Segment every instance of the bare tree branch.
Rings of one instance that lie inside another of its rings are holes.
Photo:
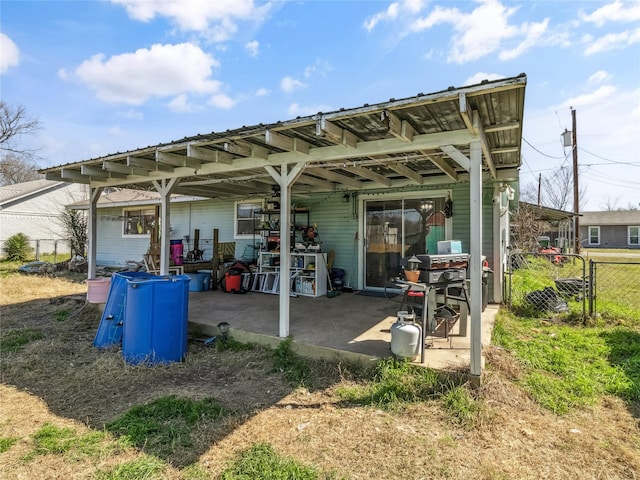
[[[23,156],[33,157],[35,151],[25,148],[16,146],[16,141],[18,137],[26,135],[32,135],[41,128],[39,120],[28,117],[24,106],[19,106],[14,109],[3,101],[0,101],[0,152],[4,153],[12,153]]]

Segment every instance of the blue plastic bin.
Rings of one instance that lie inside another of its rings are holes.
[[[110,287],[102,316],[93,344],[97,348],[107,348],[113,346],[119,346],[122,342],[125,304],[126,300],[126,280],[135,278],[139,279],[153,277],[148,272],[119,272],[112,275],[111,280]]]
[[[197,272],[184,273],[186,277],[187,275],[191,280],[189,284],[189,291],[200,292],[208,289],[208,283],[205,278],[205,274]],[[207,288],[204,287],[206,283]],[[210,281],[210,275],[209,278]]]
[[[210,270],[198,270],[198,273],[203,276],[202,277],[201,282],[202,280],[203,290],[210,290],[212,271]]]
[[[182,361],[187,352],[188,310],[189,287],[190,279],[187,275],[169,275],[167,276],[152,276],[148,278],[134,278],[127,280],[127,287],[122,351],[126,362],[130,364],[150,363],[155,364]]]

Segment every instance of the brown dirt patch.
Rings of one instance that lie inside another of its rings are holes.
[[[240,352],[222,352],[191,342],[185,362],[153,367],[126,365],[119,349],[103,350],[91,346],[101,314],[95,307],[69,300],[49,301],[65,293],[86,292],[86,285],[54,279],[37,279],[29,290],[23,286],[21,275],[0,279],[1,334],[13,329],[34,328],[42,332],[42,338],[31,342],[18,352],[1,353],[0,437],[19,437],[18,443],[0,456],[0,478],[92,478],[97,468],[106,469],[141,455],[136,449],[126,449],[97,460],[80,459],[72,462],[50,455],[26,463],[21,459],[31,446],[30,436],[46,422],[62,427],[71,427],[80,432],[97,430],[132,407],[168,395],[198,399],[213,397],[234,412],[223,421],[208,421],[198,427],[195,447],[189,454],[161,459],[171,463],[162,473],[163,478],[184,478],[186,465],[197,464],[214,478],[224,467],[226,461],[255,442],[269,442],[279,453],[347,479],[567,479],[631,479],[640,476],[640,433],[637,411],[617,399],[606,398],[600,405],[559,417],[543,410],[513,383],[522,372],[505,350],[490,348],[487,352],[489,367],[477,395],[484,406],[477,426],[467,430],[453,423],[437,401],[414,405],[402,412],[387,412],[378,409],[345,404],[335,393],[336,387],[349,383],[349,365],[316,364],[313,384],[306,388],[293,388],[280,373],[272,372],[271,352],[262,348]],[[55,320],[64,309],[74,315],[63,321]]]

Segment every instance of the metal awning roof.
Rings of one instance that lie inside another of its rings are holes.
[[[269,195],[278,187],[266,167],[279,167],[284,164],[302,164],[305,168],[292,187],[292,196],[315,192],[362,190],[463,181],[468,178],[469,144],[473,141],[481,141],[484,174],[496,180],[515,180],[521,161],[521,142],[526,76],[522,74],[515,77],[459,88],[451,87],[444,91],[370,105],[301,117],[287,121],[243,127],[232,130],[197,135],[179,140],[44,169],[46,179],[89,184],[93,187],[124,187],[143,190],[154,190],[154,182],[176,178],[180,180],[172,193],[213,198],[227,198]]]
[[[533,204],[525,202],[519,202],[520,209],[523,207],[527,208],[536,215],[536,220],[549,221],[559,221],[572,219],[577,216],[581,216],[581,214],[552,208]]]

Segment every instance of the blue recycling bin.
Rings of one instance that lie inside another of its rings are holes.
[[[169,275],[165,276],[152,276],[148,278],[131,278],[126,281],[125,321],[123,327],[123,336],[122,351],[126,362],[130,364],[138,364],[142,363],[159,364],[182,361],[186,355],[188,338],[188,306],[190,277],[184,275]]]
[[[114,346],[120,346],[122,342],[126,296],[126,280],[135,278],[139,279],[146,278],[153,276],[146,272],[119,272],[112,275],[111,280],[110,287],[102,316],[93,344],[97,348],[106,348]]]

